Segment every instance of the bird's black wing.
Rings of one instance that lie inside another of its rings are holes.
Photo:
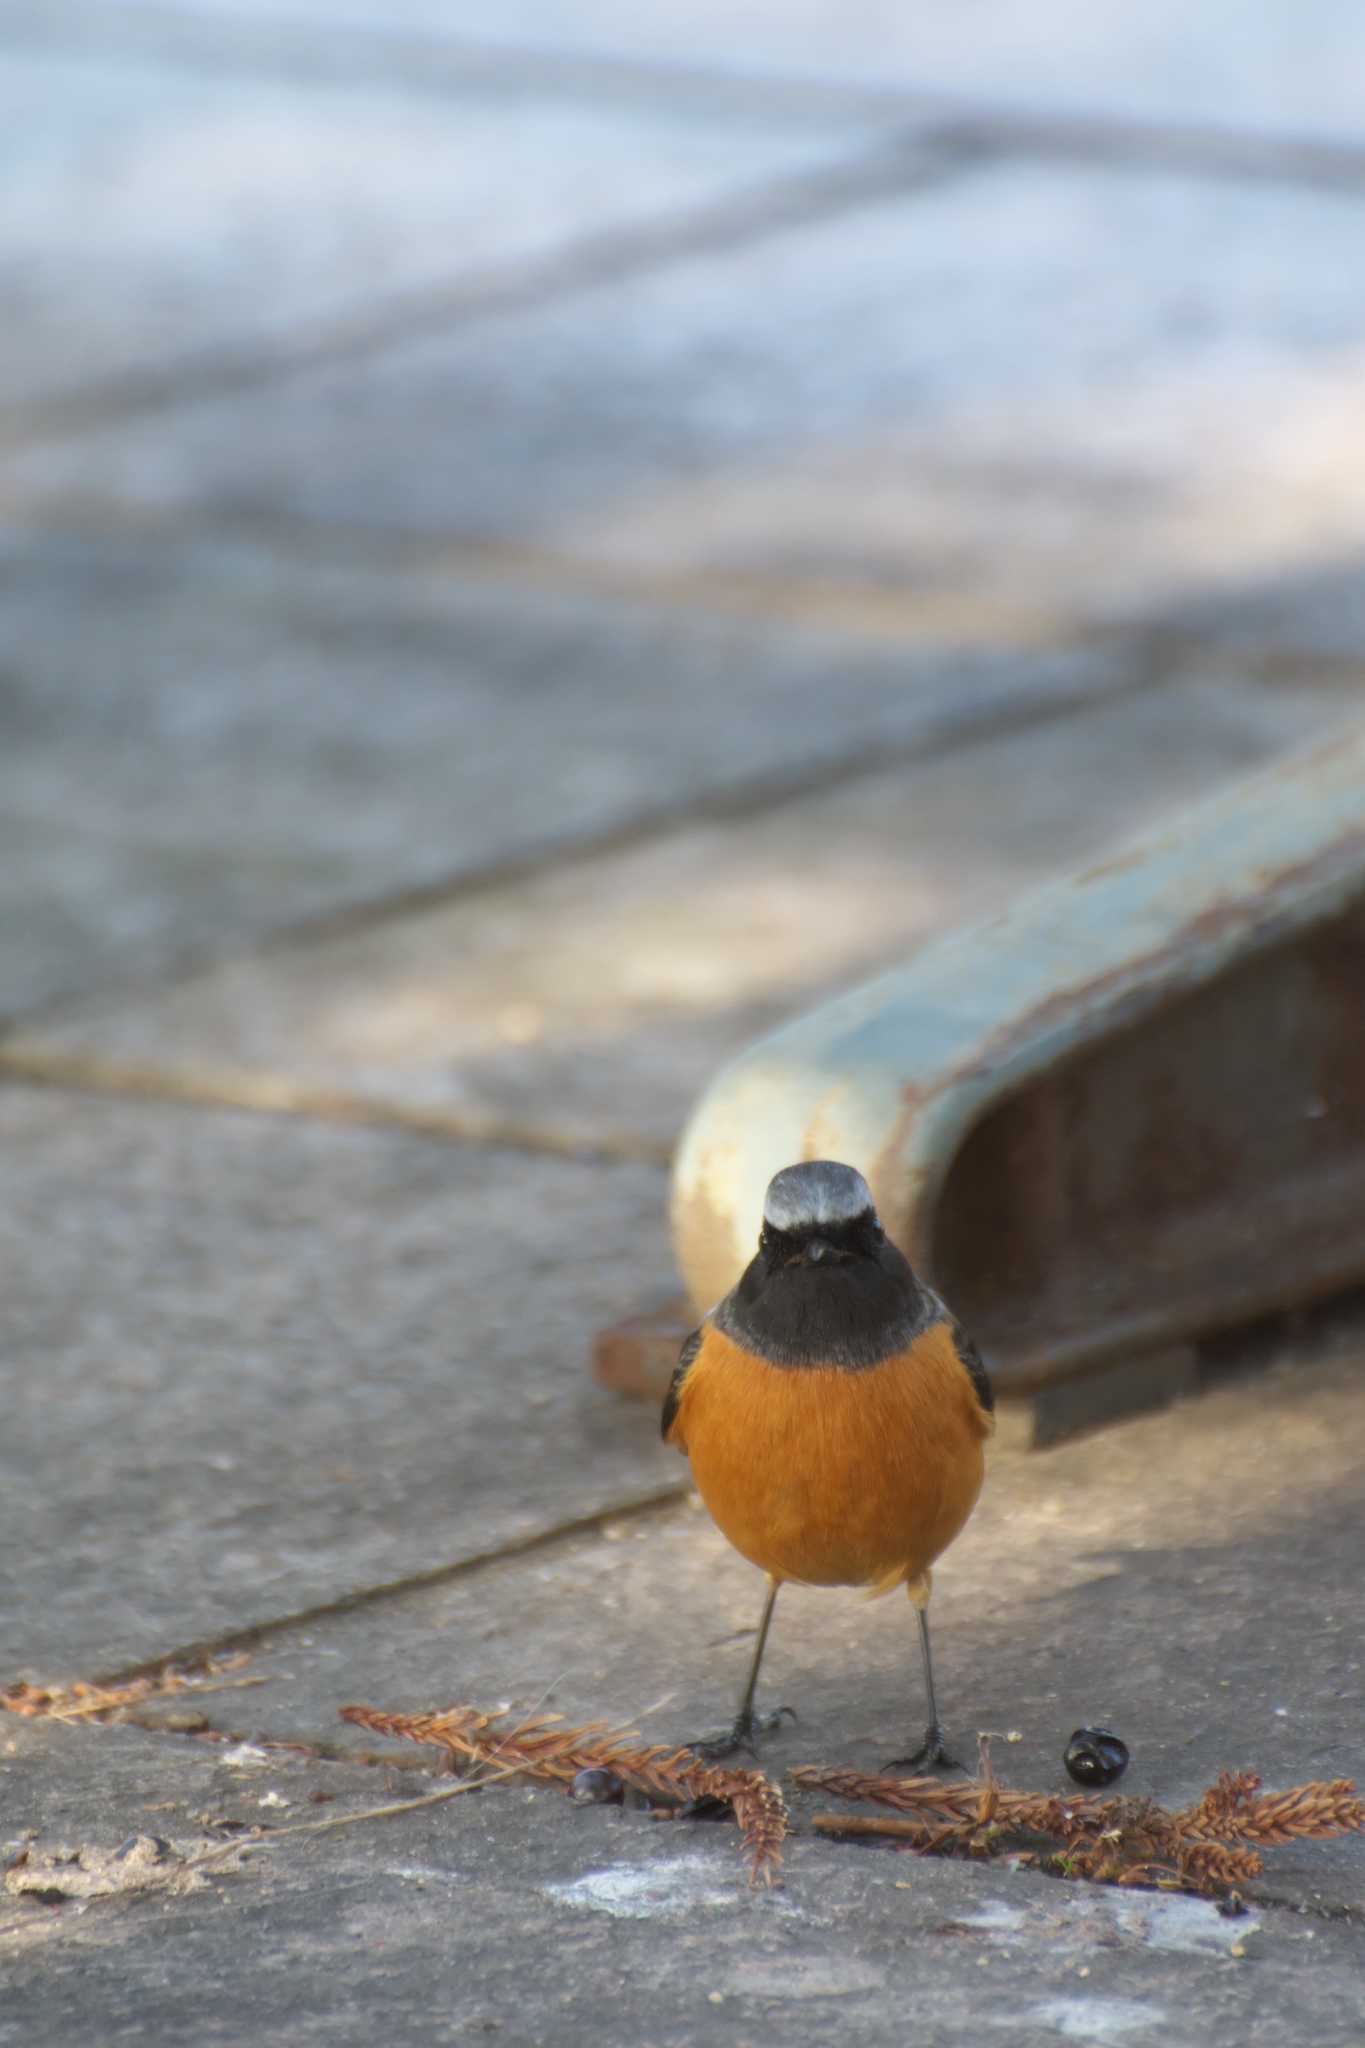
[[[979,1402],[985,1412],[994,1413],[994,1394],[985,1364],[975,1345],[958,1324],[954,1321],[952,1325],[952,1334],[959,1358],[970,1379]]]
[[[703,1331],[699,1325],[684,1342],[663,1403],[661,1422],[661,1435],[666,1441],[676,1416],[683,1382],[701,1347]]]

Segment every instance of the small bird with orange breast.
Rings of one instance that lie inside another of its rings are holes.
[[[943,1304],[884,1235],[863,1175],[841,1163],[816,1160],[779,1171],[767,1189],[758,1252],[738,1282],[686,1342],[663,1405],[662,1436],[688,1456],[700,1495],[723,1535],[769,1579],[754,1655],[733,1731],[709,1753],[728,1754],[774,1724],[754,1717],[755,1690],[778,1591],[783,1582],[858,1586],[877,1594],[904,1583],[917,1615],[929,1712],[924,1742],[903,1765],[950,1764],[935,1702],[927,1611],[933,1563],[964,1527],[983,1485],[985,1439],[992,1430],[993,1395],[982,1360]]]

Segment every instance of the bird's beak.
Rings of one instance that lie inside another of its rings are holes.
[[[831,1248],[826,1241],[816,1238],[809,1241],[805,1247],[805,1259],[811,1263],[820,1263],[829,1253]]]

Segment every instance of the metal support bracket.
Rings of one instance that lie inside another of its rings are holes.
[[[703,1311],[730,1287],[752,1252],[769,1175],[796,1159],[834,1156],[867,1175],[888,1231],[948,1299],[988,1356],[1001,1393],[1027,1397],[1131,1363],[1132,1371],[1229,1326],[1325,1296],[1365,1277],[1365,728],[1358,726],[1223,793],[1083,872],[1049,885],[990,920],[929,940],[908,965],[846,993],[758,1042],[718,1075],[694,1111],[677,1154],[671,1203],[676,1252],[695,1310]]]

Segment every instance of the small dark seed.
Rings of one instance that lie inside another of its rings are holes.
[[[578,1771],[570,1785],[570,1797],[577,1803],[599,1803],[614,1804],[623,1802],[625,1788],[621,1779],[612,1772],[602,1767],[591,1767]]]
[[[1086,1787],[1104,1786],[1115,1782],[1128,1766],[1129,1752],[1125,1744],[1117,1735],[1106,1729],[1089,1727],[1074,1730],[1064,1754],[1064,1765],[1072,1780]]]

